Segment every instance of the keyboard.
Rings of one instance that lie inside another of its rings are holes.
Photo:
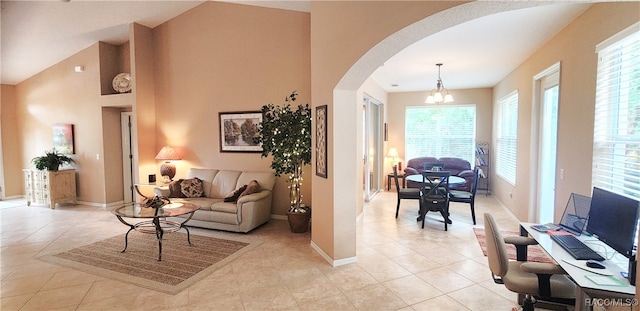
[[[594,251],[573,235],[550,235],[551,239],[557,243],[571,255],[574,259],[581,260],[593,260],[602,261],[606,259]]]

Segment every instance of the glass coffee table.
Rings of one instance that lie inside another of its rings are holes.
[[[187,241],[191,246],[189,229],[185,225],[193,216],[194,212],[199,208],[195,205],[187,203],[169,203],[157,208],[151,207],[147,207],[143,204],[137,203],[129,203],[111,210],[121,223],[130,227],[125,236],[125,244],[124,249],[120,252],[125,252],[128,245],[128,234],[133,230],[144,233],[155,234],[158,241],[159,250],[158,261],[161,261],[162,251],[162,240],[164,233],[175,232],[183,228],[187,231]],[[179,222],[168,220],[167,217],[173,217],[190,214],[184,221]],[[149,219],[133,223],[127,222],[122,218],[143,219]]]

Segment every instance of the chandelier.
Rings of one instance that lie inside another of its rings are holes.
[[[438,104],[443,102],[446,103],[453,102],[454,100],[452,96],[445,87],[440,77],[440,67],[444,64],[439,63],[435,65],[438,66],[438,77],[436,89],[431,91],[431,92],[424,103],[431,104]]]

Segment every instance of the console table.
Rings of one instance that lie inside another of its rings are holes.
[[[76,203],[76,190],[75,169],[67,169],[55,171],[39,170],[23,169],[25,193],[28,207],[31,203],[38,204],[49,204],[51,209],[55,208],[56,203],[61,203],[65,202]]]

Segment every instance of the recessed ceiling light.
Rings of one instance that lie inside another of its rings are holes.
[[[396,84],[391,84],[391,87],[397,87],[400,85]]]

